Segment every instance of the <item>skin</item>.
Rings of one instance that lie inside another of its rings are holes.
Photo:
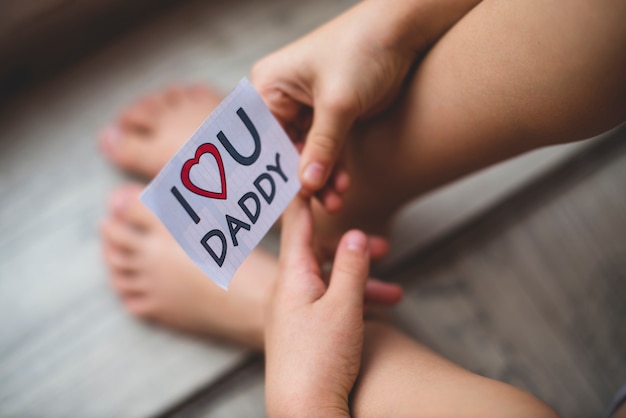
[[[276,257],[260,249],[255,249],[238,270],[228,293],[212,283],[196,265],[192,263],[163,225],[137,198],[144,187],[137,184],[129,184],[116,189],[109,198],[108,215],[101,225],[104,260],[110,272],[110,282],[131,314],[172,328],[236,342],[261,351],[264,345],[264,321],[267,302],[278,269]],[[153,177],[221,100],[222,96],[210,88],[193,85],[182,87],[175,86],[141,99],[122,112],[117,120],[100,134],[100,146],[107,158],[119,168],[136,176],[147,178]],[[368,309],[395,304],[402,298],[402,289],[398,286],[371,279],[367,282],[366,293]],[[374,258],[384,256],[389,248],[384,240],[373,238],[370,242]]]
[[[308,202],[296,197],[284,215],[279,273],[270,302],[266,333],[266,401],[268,416],[349,416],[348,399],[359,370],[364,335],[363,314],[363,299],[369,264],[369,248],[366,235],[357,230],[346,232],[337,249],[334,265],[328,283],[323,279],[320,266],[314,255],[312,244],[313,226]]]
[[[252,81],[270,109],[283,125],[294,141],[304,141],[300,166],[300,179],[303,186],[303,196],[317,192],[327,210],[336,211],[341,207],[341,193],[347,189],[347,172],[336,164],[347,139],[347,135],[358,118],[368,117],[388,107],[398,94],[417,57],[479,1],[475,0],[450,0],[442,1],[371,0],[360,4],[308,35],[259,61],[252,70]]]
[[[369,253],[366,235],[358,230],[347,231],[339,242],[332,273],[328,282],[323,279],[312,247],[313,227],[309,204],[297,197],[284,214],[279,272],[269,304],[266,327],[266,404],[268,417],[292,416],[297,417],[398,416],[539,417],[556,417],[554,411],[531,396],[511,386],[473,374],[436,355],[388,324],[363,319],[363,294],[368,271]]]
[[[100,132],[100,149],[115,165],[124,170],[145,179],[151,179],[183,144],[223,98],[223,94],[203,85],[191,85],[187,86],[171,86],[161,93],[146,96],[124,110],[116,121]]]
[[[507,384],[480,376],[463,369],[443,358],[388,324],[375,321],[366,321],[364,347],[360,374],[353,389],[351,412],[353,416],[372,417],[388,416],[409,417],[464,417],[523,418],[527,417],[546,418],[554,418],[558,417],[554,410],[529,394]]]
[[[416,197],[477,170],[542,146],[585,139],[614,127],[626,120],[626,54],[626,26],[621,23],[626,17],[626,4],[622,2],[577,0],[569,3],[565,12],[560,2],[528,1],[522,2],[484,1],[475,7],[441,38],[421,62],[400,97],[383,113],[354,127],[346,143],[343,159],[351,180],[349,189],[342,195],[343,208],[331,214],[321,205],[314,205],[317,234],[331,248],[343,231],[356,227],[372,234],[387,235],[390,220],[399,208]]]
[[[626,58],[622,52],[626,49],[625,4],[617,1],[571,1],[566,9],[560,2],[517,1],[511,2],[486,0],[475,7],[441,37],[411,75],[406,86],[387,110],[353,128],[344,143],[345,151],[342,161],[350,181],[341,198],[343,206],[336,214],[329,214],[320,207],[314,207],[315,233],[336,244],[343,231],[356,226],[370,232],[377,229],[383,232],[392,213],[409,199],[475,170],[540,146],[585,138],[608,129],[623,121],[626,113]],[[502,416],[503,412],[533,411],[524,416],[553,416],[552,412],[535,399],[504,386],[486,382],[478,377],[433,360],[429,353],[395,330],[366,325],[364,329],[364,360],[353,394],[352,412],[358,414],[398,407],[398,415],[415,414],[415,410],[446,412],[448,416],[474,411]],[[470,408],[472,399],[500,407],[488,411]],[[407,393],[397,390],[395,399],[386,391],[403,381],[402,388],[418,388]],[[301,42],[298,48],[313,55],[317,54],[314,43]],[[451,385],[441,390],[429,380],[419,380],[425,376]],[[336,31],[338,27],[330,24],[320,30]],[[319,394],[321,405],[326,405],[326,395]],[[307,122],[295,127],[307,132]],[[408,31],[401,39],[413,39]],[[314,115],[319,102],[312,102]],[[462,397],[465,390],[472,395],[468,398]],[[290,377],[280,372],[277,379]],[[285,101],[280,90],[277,99]],[[496,405],[491,397],[502,400]],[[341,25],[358,29],[357,25]],[[456,394],[452,400],[446,393]]]
[[[385,233],[386,222],[398,207],[413,197],[477,169],[541,146],[587,138],[611,128],[624,121],[626,112],[626,28],[622,23],[626,17],[626,4],[618,2],[573,1],[564,10],[560,2],[518,2],[484,1],[465,16],[437,43],[421,63],[402,97],[382,115],[355,128],[347,142],[345,157],[352,184],[343,197],[343,207],[337,214],[326,214],[323,207],[317,207],[318,233],[329,237],[349,228],[362,227],[371,232]],[[426,416],[555,416],[553,411],[518,391],[482,380],[430,355],[427,351],[395,330],[377,329],[370,346],[366,337],[365,346],[373,349],[371,356],[364,354],[363,375],[354,391],[353,414],[358,415],[415,415],[418,410]],[[308,54],[316,55],[315,44],[302,43],[297,46]],[[320,29],[332,31],[333,25]],[[439,384],[436,376],[445,377]]]
[[[344,414],[348,409],[352,415],[381,416],[391,410],[388,400],[393,399],[396,416],[415,415],[416,410],[459,416],[458,409],[470,411],[465,404],[499,406],[489,410],[496,416],[503,416],[502,411],[530,412],[524,416],[554,417],[547,407],[532,397],[507,385],[472,374],[439,357],[386,323],[363,319],[363,299],[354,296],[363,294],[362,281],[367,274],[367,252],[350,250],[345,242],[341,244],[334,272],[327,290],[309,246],[310,223],[305,206],[292,211],[285,227],[285,247],[292,250],[284,253],[280,277],[278,264],[273,256],[257,250],[245,261],[235,277],[228,293],[212,283],[185,255],[164,227],[137,198],[141,190],[139,185],[128,185],[117,190],[110,199],[110,214],[102,227],[105,260],[110,270],[111,284],[130,313],[173,329],[236,342],[250,348],[267,351],[270,416],[320,415]],[[389,305],[398,301],[401,295],[398,288],[382,287],[387,290],[385,300],[372,300],[368,293],[381,294],[378,284],[369,280],[365,286],[365,298],[369,304]],[[306,394],[304,398],[285,394],[295,387],[304,388],[294,395]],[[454,395],[456,404],[449,401],[448,394]],[[454,383],[441,390],[444,381]],[[422,393],[417,400],[413,393]]]

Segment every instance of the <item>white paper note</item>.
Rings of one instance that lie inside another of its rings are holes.
[[[248,80],[244,78],[203,123],[187,142],[165,166],[143,192],[141,199],[160,219],[194,262],[220,287],[227,289],[236,270],[268,231],[301,187],[296,173],[300,157],[290,140]]]

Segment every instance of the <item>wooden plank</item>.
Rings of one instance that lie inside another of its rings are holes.
[[[220,381],[213,384],[203,390],[183,404],[165,413],[162,417],[179,418],[195,417],[200,418],[215,418],[226,417],[250,418],[266,416],[265,409],[264,361],[261,355],[257,355],[241,367]]]
[[[455,231],[473,218],[479,217],[484,212],[501,202],[527,184],[543,176],[552,169],[588,147],[593,145],[608,134],[585,141],[543,148],[487,168],[459,180],[443,188],[419,197],[400,211],[393,222],[391,237],[391,252],[380,268],[391,268],[441,238]]]

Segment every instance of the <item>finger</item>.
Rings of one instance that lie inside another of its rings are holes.
[[[348,190],[350,183],[350,176],[348,172],[345,168],[338,168],[335,173],[333,181],[334,189],[340,194],[345,192]]]
[[[370,278],[367,282],[365,288],[364,299],[366,303],[382,304],[384,305],[391,306],[400,302],[403,297],[403,290],[399,285]]]
[[[333,299],[338,303],[344,304],[346,308],[361,311],[363,306],[363,301],[365,285],[369,270],[369,253],[368,238],[363,232],[356,230],[352,230],[343,235],[338,247],[327,293],[329,299]]]
[[[299,196],[296,196],[284,212],[282,219],[281,248],[280,255],[280,259],[283,264],[291,266],[297,266],[312,250],[310,249],[313,235],[312,226],[312,221],[307,201]]]
[[[281,273],[276,285],[276,292],[286,294],[287,299],[297,302],[310,302],[319,298],[325,290],[325,285],[320,276],[320,268],[315,257],[312,246],[313,228],[311,215],[308,201],[296,196],[283,215],[280,258],[280,265]]]
[[[342,195],[348,190],[350,183],[350,178],[349,174],[343,165],[341,161],[337,161],[336,165],[331,174],[328,181],[323,188],[316,192],[315,195],[326,211],[330,213],[335,213],[342,209],[343,205],[343,199]],[[307,189],[303,189],[306,193],[311,194],[311,191]]]
[[[379,260],[383,258],[388,254],[390,249],[389,242],[386,238],[379,236],[369,236],[370,255],[372,260]]]
[[[316,196],[321,203],[325,210],[330,213],[335,213],[342,209],[343,201],[340,195],[333,189],[329,186],[325,186],[321,191],[316,194]]]
[[[344,144],[346,135],[355,119],[344,105],[320,105],[320,107],[315,107],[312,126],[306,140],[302,155],[300,170],[300,178],[304,187],[313,191],[319,190],[326,184]]]

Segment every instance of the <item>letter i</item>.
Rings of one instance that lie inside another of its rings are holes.
[[[196,224],[200,223],[200,218],[197,214],[178,190],[174,185],[171,189],[171,191],[174,196],[181,205]]]

